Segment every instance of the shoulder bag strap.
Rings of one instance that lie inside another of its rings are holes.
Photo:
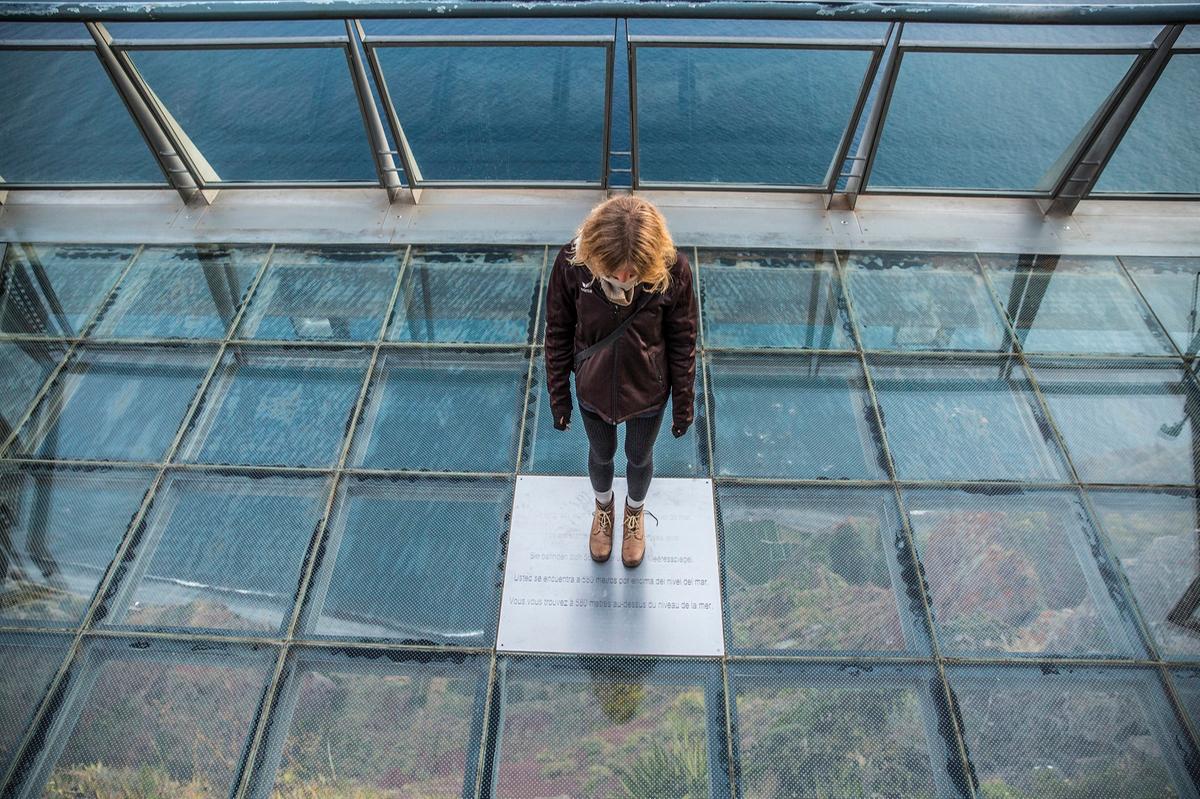
[[[645,292],[633,310],[613,331],[600,341],[576,353],[574,363],[576,370],[582,362],[602,349],[613,344],[627,329],[636,315],[652,298],[652,292]]]

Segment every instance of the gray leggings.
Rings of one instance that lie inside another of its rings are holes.
[[[627,460],[627,490],[629,499],[636,501],[645,500],[653,473],[653,449],[664,415],[665,403],[655,415],[626,419],[625,453]],[[580,407],[580,411],[589,441],[588,470],[593,489],[597,492],[604,492],[612,487],[614,472],[614,461],[617,444],[616,425],[607,422],[597,414]]]

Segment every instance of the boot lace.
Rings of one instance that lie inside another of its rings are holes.
[[[644,522],[643,513],[648,514],[654,518],[657,526],[659,521],[655,515],[643,507],[638,511],[629,510],[624,519],[625,526],[628,530],[628,534],[637,539],[643,538],[644,532]]]

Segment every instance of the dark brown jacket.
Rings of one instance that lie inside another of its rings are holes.
[[[669,393],[672,398],[672,425],[683,427],[693,424],[698,308],[689,262],[683,250],[678,248],[669,289],[653,296],[618,340],[585,360],[576,374],[575,389],[580,400],[613,425],[664,405]],[[565,415],[569,420],[573,405],[569,375],[574,365],[574,354],[605,337],[632,312],[647,289],[643,283],[636,286],[629,307],[612,303],[588,268],[567,262],[573,246],[570,242],[559,250],[550,275],[546,304],[545,365],[551,409],[555,420]]]

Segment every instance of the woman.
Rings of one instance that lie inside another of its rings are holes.
[[[573,240],[558,251],[549,280],[544,354],[550,405],[556,430],[569,430],[572,407],[569,372],[576,370],[575,389],[589,442],[588,472],[596,497],[589,540],[591,558],[604,563],[611,554],[614,501],[612,488],[617,425],[626,421],[627,496],[623,510],[622,563],[635,568],[644,556],[644,502],[653,472],[652,451],[664,414],[668,393],[672,398],[672,434],[677,438],[683,436],[694,420],[695,351],[699,314],[687,255],[675,247],[662,215],[652,203],[637,196],[621,195],[596,205],[579,227]],[[575,367],[575,354],[601,341],[632,315],[628,328],[611,344],[600,348]]]

